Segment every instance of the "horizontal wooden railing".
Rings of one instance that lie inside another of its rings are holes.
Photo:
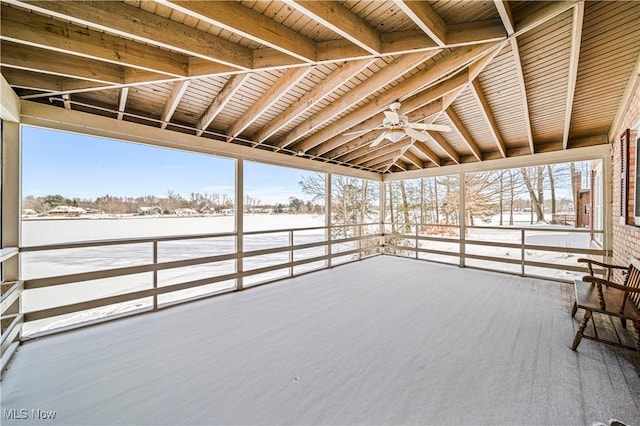
[[[310,271],[295,272],[294,268],[315,263],[313,271],[333,266],[336,259],[348,257],[344,264],[364,257],[381,253],[382,242],[379,223],[307,227],[243,232],[243,238],[259,237],[268,238],[274,234],[286,234],[286,243],[274,247],[250,249],[245,241],[245,251],[223,253],[177,260],[158,261],[159,243],[175,241],[233,238],[237,246],[238,232],[146,238],[120,239],[42,245],[21,248],[20,253],[50,252],[58,250],[148,244],[152,261],[130,266],[91,270],[82,272],[25,279],[20,288],[27,292],[67,285],[83,285],[82,282],[152,273],[150,287],[71,303],[61,303],[39,309],[28,310],[20,315],[20,321],[27,325],[40,320],[54,320],[62,315],[91,312],[108,306],[151,298],[150,304],[134,309],[124,315],[156,310],[179,303],[209,297],[244,288],[237,286],[165,303],[159,303],[158,296],[203,286],[267,274],[274,271],[287,270],[284,276],[279,275],[277,279],[299,275]],[[159,286],[158,272],[224,261],[243,261],[242,267],[229,273],[216,274],[202,278]],[[271,261],[267,266],[254,265],[252,269],[243,263],[248,259],[277,254],[287,254],[286,260]],[[323,249],[321,254],[317,253],[294,260],[294,255],[298,250]],[[123,316],[119,314],[103,318],[96,318],[71,325],[72,328],[90,324],[96,321]],[[318,241],[293,243],[296,236],[302,237],[305,232]],[[39,332],[32,332],[27,338],[60,331],[54,328]],[[253,282],[248,288],[268,283],[275,279],[266,278],[262,281]],[[340,246],[352,244],[348,249],[338,250]]]
[[[460,235],[460,227],[456,225],[400,224],[395,223],[392,232],[388,231],[392,224],[385,224],[384,247],[383,253],[406,257],[420,258],[420,253],[451,257],[453,263],[463,266],[469,266],[468,260],[473,260],[503,264],[518,265],[519,271],[508,271],[493,267],[489,264],[477,264],[472,267],[503,272],[515,272],[521,275],[570,282],[571,278],[564,278],[553,271],[565,273],[588,273],[587,268],[574,264],[579,256],[606,256],[606,251],[601,249],[527,243],[527,234],[535,233],[542,234],[600,234],[604,232],[585,229],[557,227],[465,226],[467,234],[477,231],[490,232],[496,236],[502,233],[519,234],[515,238],[511,236],[512,242],[500,241],[500,238],[480,239],[465,235]],[[540,252],[563,253],[574,262],[566,261],[555,263],[528,259],[527,252]],[[515,249],[520,255],[516,258],[495,255],[491,253],[468,253],[468,247],[485,247],[493,249]],[[444,250],[419,246],[421,241],[430,241],[457,245],[457,250]],[[528,268],[543,268],[552,272],[546,274],[530,273]]]
[[[3,281],[0,285],[1,290],[0,303],[0,372],[4,372],[5,368],[15,352],[20,340],[24,321],[24,317],[20,310],[21,298],[24,287],[24,281]],[[0,249],[0,264],[1,264],[17,256],[19,252],[18,248],[14,247]]]
[[[419,258],[429,255],[451,257],[452,263],[467,266],[470,260],[520,266],[518,273],[534,277],[527,268],[544,268],[552,270],[582,272],[587,270],[569,262],[559,263],[541,262],[527,258],[526,251],[568,253],[572,255],[604,255],[604,250],[527,243],[528,233],[585,233],[589,230],[537,227],[466,227],[467,236],[460,236],[460,227],[439,225],[394,225],[403,232],[391,232],[389,223],[384,225],[384,233],[378,223],[243,232],[244,252],[227,252],[176,260],[158,261],[159,245],[166,242],[225,238],[237,242],[238,234],[234,232],[192,235],[63,243],[20,248],[22,254],[58,250],[148,244],[151,261],[130,266],[111,268],[97,268],[83,272],[30,278],[17,282],[3,284],[2,302],[2,349],[3,355],[21,337],[23,325],[44,320],[55,321],[59,316],[80,313],[84,315],[73,327],[88,325],[97,321],[159,309],[176,304],[261,285],[276,280],[330,267],[341,257],[346,263],[368,256],[382,253]],[[10,314],[4,315],[10,306],[16,307],[24,293],[66,285],[82,285],[86,282],[103,279],[132,276],[137,274],[151,274],[149,286],[74,302],[62,301],[34,309],[23,311],[13,309]],[[160,285],[159,272],[225,261],[241,265],[238,269]],[[159,296],[219,283],[223,284],[228,282],[236,284],[194,296],[187,296],[159,303]],[[124,304],[148,299],[123,313],[89,316],[111,305]],[[511,258],[491,253],[491,249],[518,251],[519,256]],[[59,331],[69,327],[63,326],[29,334],[27,338]],[[471,234],[479,230],[495,234],[496,238],[479,238]],[[2,251],[3,261],[18,254],[17,249]],[[449,248],[420,246],[422,242],[449,244]],[[269,261],[245,263],[250,259],[272,256]],[[471,247],[487,247],[487,252],[469,253]],[[245,278],[269,276],[247,285]],[[489,266],[470,265],[481,269],[500,270]],[[511,233],[510,239],[498,238],[503,232]],[[305,265],[313,267],[300,272],[294,269]],[[253,238],[261,239],[262,243],[246,243]],[[237,286],[238,281],[245,281],[245,286]],[[304,250],[315,252],[309,254],[299,252]],[[278,272],[275,278],[268,274]]]

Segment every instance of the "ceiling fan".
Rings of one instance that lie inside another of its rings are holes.
[[[344,134],[349,135],[366,132],[379,129],[384,129],[386,130],[370,144],[370,148],[379,145],[385,138],[392,142],[397,142],[408,136],[424,143],[429,140],[428,135],[417,130],[451,131],[450,127],[446,125],[442,125],[423,123],[413,123],[408,121],[408,116],[398,113],[401,105],[399,101],[393,101],[389,107],[389,111],[384,111],[385,117],[381,126],[369,129]]]

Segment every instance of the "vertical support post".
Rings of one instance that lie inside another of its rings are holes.
[[[239,275],[236,281],[236,290],[240,291],[244,289],[243,282],[243,234],[244,224],[243,220],[244,208],[244,166],[244,160],[240,158],[236,160],[236,179],[235,196],[236,200],[235,217],[236,245],[236,270]]]
[[[20,223],[21,199],[20,194],[21,180],[20,165],[21,161],[20,146],[20,126],[18,122],[2,121],[2,151],[1,155],[2,167],[2,183],[1,187],[2,209],[1,248],[19,247],[20,241]],[[2,263],[2,281],[16,281],[20,278],[19,255],[11,258]]]
[[[521,275],[525,276],[525,229],[521,229]]]
[[[465,255],[466,249],[465,243],[466,237],[466,207],[465,203],[466,199],[465,195],[466,191],[465,178],[465,173],[460,173],[459,176],[459,226],[460,262],[460,267],[465,267],[466,263]]]
[[[419,258],[418,254],[419,242],[419,232],[420,226],[419,224],[415,224],[415,258],[417,259]]]
[[[361,253],[362,245],[362,224],[358,224],[357,226],[358,232],[357,248],[358,248],[357,258],[359,261],[362,257],[362,251]]]
[[[6,248],[11,247],[20,248],[21,179],[20,126],[18,122],[2,121],[1,130],[0,158],[1,164],[1,193],[2,223],[0,248]],[[0,265],[0,282],[8,282],[20,280],[20,269],[19,254],[8,259]],[[8,315],[19,315],[22,310],[22,295],[3,314]],[[16,338],[20,342],[22,338],[22,326],[21,325]],[[4,327],[11,321],[3,321],[1,329],[4,334]]]
[[[609,152],[603,155],[602,160],[603,168],[601,177],[602,181],[600,186],[602,191],[602,205],[603,237],[603,248],[606,250],[602,260],[606,263],[612,263],[613,257],[613,219],[612,200],[613,202],[612,185],[613,174],[612,165],[613,161],[612,144],[609,144]]]
[[[424,178],[421,178],[420,181],[420,225],[424,225],[425,220],[424,215],[425,206],[424,201]]]
[[[379,216],[380,252],[382,254],[384,254],[385,238],[385,230],[386,206],[386,196],[385,183],[382,179],[379,183]]]
[[[326,214],[325,219],[325,237],[327,243],[325,247],[325,253],[328,257],[326,263],[327,268],[332,268],[332,255],[331,251],[332,247],[331,242],[332,237],[331,230],[332,204],[331,202],[332,196],[332,174],[327,172],[325,179],[325,210]]]
[[[153,301],[153,310],[156,311],[158,310],[158,296],[157,292],[158,286],[158,273],[157,269],[158,259],[158,241],[154,239],[153,244],[153,262],[154,266],[153,277],[153,286],[154,290]]]
[[[293,243],[293,230],[289,230],[288,233],[288,241],[290,249],[289,252],[289,265],[290,263],[289,270],[289,277],[293,276],[293,264],[292,266],[293,260],[293,247],[292,249]]]

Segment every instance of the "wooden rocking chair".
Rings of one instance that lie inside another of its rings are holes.
[[[575,337],[571,348],[575,351],[583,338],[592,340],[632,350],[640,351],[640,260],[634,258],[628,267],[608,264],[589,259],[582,258],[577,261],[588,264],[590,274],[574,281],[576,299],[571,313],[574,317],[579,308],[584,309],[585,313]],[[617,342],[599,338],[592,317],[593,311],[614,317],[620,318],[622,327],[626,328],[627,320],[632,321],[636,334],[636,347],[623,344],[619,337]],[[611,281],[612,270],[622,270],[625,277],[624,284],[619,284]],[[589,318],[593,321],[594,336],[584,334]],[[605,269],[604,279],[594,276],[594,265]]]

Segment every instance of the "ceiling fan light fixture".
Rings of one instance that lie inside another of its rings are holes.
[[[388,131],[386,135],[386,138],[392,142],[397,142],[406,136],[405,132],[401,130],[397,129],[393,129],[389,131]]]

